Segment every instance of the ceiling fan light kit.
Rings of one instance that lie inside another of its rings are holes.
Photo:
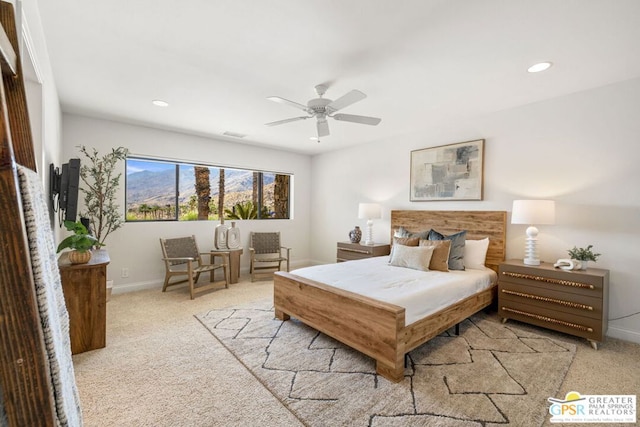
[[[381,118],[349,114],[335,113],[367,97],[364,93],[355,89],[335,100],[322,98],[329,86],[321,84],[314,87],[318,97],[308,101],[306,106],[302,104],[276,96],[267,97],[269,100],[291,106],[306,112],[309,115],[290,118],[267,123],[266,126],[274,126],[316,117],[316,121],[317,133],[319,142],[320,137],[328,136],[330,133],[327,117],[340,121],[344,121],[375,126],[380,123]]]

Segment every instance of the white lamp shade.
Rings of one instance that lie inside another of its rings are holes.
[[[358,218],[361,219],[380,219],[382,214],[380,205],[375,203],[359,203]]]
[[[551,200],[514,200],[513,203],[511,223],[513,224],[542,225],[550,225],[555,223],[555,202]]]

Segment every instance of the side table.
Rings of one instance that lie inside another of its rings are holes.
[[[546,263],[536,266],[525,265],[521,260],[509,260],[500,264],[498,284],[499,288],[498,299],[499,308],[498,315],[505,321],[509,318],[588,339],[595,350],[598,343],[604,340],[608,325],[608,304],[609,270],[590,268],[586,270],[564,271]]]
[[[240,257],[243,253],[243,248],[238,248],[236,249],[213,249],[210,251],[211,255],[211,263],[215,263],[216,254],[223,253],[229,253],[229,264],[228,268],[229,272],[229,283],[233,284],[238,283],[240,272]],[[214,280],[214,270],[210,274],[210,281],[213,282]]]
[[[69,316],[69,330],[72,354],[76,354],[105,347],[106,343],[106,268],[110,261],[107,250],[94,250],[90,262],[83,264],[71,264],[68,259],[68,252],[63,252],[58,261],[65,302]]]

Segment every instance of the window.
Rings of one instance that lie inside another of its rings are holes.
[[[126,161],[125,201],[127,221],[168,221],[219,220],[222,212],[225,219],[288,219],[290,210],[290,175],[277,173],[173,162],[150,159],[129,157]]]

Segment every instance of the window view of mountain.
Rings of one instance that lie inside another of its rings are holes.
[[[172,163],[138,159],[127,159],[126,190],[126,208],[128,221],[147,220],[176,220],[176,208],[178,206],[178,220],[198,220],[198,196],[196,190],[195,165]],[[257,209],[258,199],[262,202],[260,218],[274,217],[274,193],[277,174],[224,168],[223,209],[226,217],[233,217],[238,209],[244,216],[246,211]],[[210,190],[209,195],[209,219],[219,219],[220,168],[209,167]],[[253,186],[256,178],[262,180],[262,193],[259,199],[256,193],[259,186]],[[286,191],[282,194],[288,194],[288,180]],[[176,166],[178,173],[176,184]]]

